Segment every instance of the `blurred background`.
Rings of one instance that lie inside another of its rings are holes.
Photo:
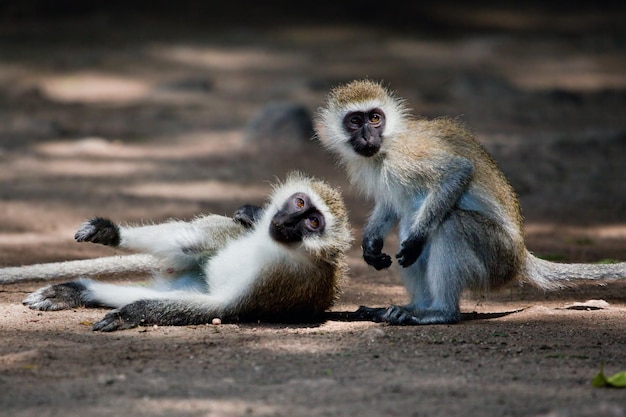
[[[110,249],[76,244],[71,237],[84,218],[102,214],[121,222],[162,221],[172,217],[188,219],[202,212],[229,214],[243,202],[263,203],[272,180],[295,168],[326,179],[345,191],[357,237],[371,205],[352,190],[333,160],[311,138],[312,118],[331,87],[363,76],[382,81],[407,101],[417,115],[428,117],[452,116],[465,120],[503,168],[521,198],[530,249],[555,260],[591,260],[626,257],[626,8],[619,2],[485,2],[323,1],[296,4],[290,1],[262,2],[146,1],[0,0],[0,265],[8,265],[89,257],[113,253]],[[353,253],[356,274],[364,273],[357,244]]]

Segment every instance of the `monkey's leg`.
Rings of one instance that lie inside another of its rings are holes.
[[[511,278],[516,270],[515,262],[511,261],[516,255],[514,244],[500,225],[476,212],[456,210],[448,217],[430,238],[427,247],[417,263],[424,265],[424,275],[410,268],[405,271],[405,282],[410,284],[406,286],[412,298],[411,303],[404,307],[391,306],[383,316],[384,321],[398,325],[455,323],[460,320],[459,300],[461,292],[467,288],[488,288],[491,283],[501,283]]]
[[[141,325],[158,325],[175,326],[194,325],[210,323],[215,318],[227,319],[223,315],[223,301],[213,296],[188,293],[176,299],[145,299],[137,301],[110,312],[101,320],[93,325],[93,330],[107,332],[132,328]]]
[[[391,306],[382,313],[380,322],[381,321],[396,325],[404,325],[427,324],[429,323],[422,323],[418,316],[427,315],[432,315],[439,323],[459,321],[443,316],[439,317],[432,309],[434,302],[433,288],[429,279],[429,264],[432,254],[432,244],[430,241],[424,248],[420,256],[416,262],[402,270],[403,281],[406,289],[411,299],[410,303],[404,306]]]
[[[79,307],[121,307],[127,304],[143,299],[172,297],[184,291],[171,291],[166,286],[161,290],[140,286],[123,286],[103,283],[88,279],[79,279],[69,282],[45,286],[33,292],[23,300],[23,304],[32,309],[50,311],[68,309]]]
[[[430,251],[430,246],[426,245],[419,260],[407,268],[402,270],[403,274],[404,285],[411,297],[411,303],[406,306],[393,306],[389,308],[385,308],[361,306],[354,312],[348,314],[348,319],[352,321],[360,321],[389,322],[393,324],[418,324],[411,321],[414,321],[412,311],[425,310],[432,304],[432,296],[425,280],[426,260]],[[396,311],[395,318],[391,318],[391,310]]]
[[[87,293],[87,280],[76,280],[64,283],[49,285],[41,288],[28,295],[22,302],[24,305],[36,310],[53,311],[68,309],[85,306],[92,306],[96,308],[97,304],[89,302],[86,297]]]

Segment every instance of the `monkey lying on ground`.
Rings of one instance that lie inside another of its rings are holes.
[[[338,156],[350,179],[363,193],[375,200],[375,206],[363,233],[362,245],[364,261],[378,270],[389,268],[392,258],[383,252],[383,239],[397,223],[401,248],[395,257],[402,268],[404,283],[411,298],[409,305],[378,309],[363,307],[357,312],[374,320],[398,324],[454,323],[460,320],[459,297],[464,288],[483,289],[496,288],[512,280],[524,281],[545,289],[557,288],[574,279],[617,279],[626,277],[626,263],[601,265],[551,263],[535,257],[526,249],[522,229],[522,218],[516,194],[493,159],[464,126],[457,121],[443,118],[431,120],[413,118],[403,100],[396,98],[378,83],[366,80],[352,82],[333,89],[329,94],[325,106],[319,110],[316,131],[323,146]]]
[[[345,253],[352,241],[346,210],[339,192],[324,182],[293,173],[282,183],[276,185],[269,202],[262,210],[253,206],[245,206],[235,214],[236,223],[231,218],[214,215],[202,217],[191,222],[170,222],[148,226],[124,227],[102,218],[94,218],[83,224],[76,234],[76,239],[148,252],[161,261],[161,273],[156,274],[154,283],[151,287],[113,285],[85,279],[46,286],[30,294],[23,303],[33,309],[48,310],[66,309],[79,306],[116,308],[93,326],[93,330],[110,331],[130,328],[140,325],[186,325],[210,323],[214,317],[226,322],[262,320],[288,322],[316,320],[332,305],[338,293],[340,281],[346,270]]]

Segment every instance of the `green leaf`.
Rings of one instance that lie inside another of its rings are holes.
[[[626,371],[620,372],[613,375],[607,378],[604,372],[604,367],[605,366],[601,365],[601,369],[599,373],[593,378],[591,383],[593,387],[605,387],[622,388],[626,388]]]
[[[606,377],[602,371],[601,371],[593,378],[591,383],[593,387],[600,388],[600,387],[604,387],[607,385],[607,381]]]
[[[620,388],[626,388],[626,371],[624,371],[615,374],[608,378],[607,377],[607,382],[610,386]]]

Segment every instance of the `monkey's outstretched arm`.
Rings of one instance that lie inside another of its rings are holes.
[[[235,223],[232,218],[216,215],[202,216],[190,222],[180,221],[169,221],[164,223],[140,226],[119,226],[109,219],[97,217],[88,220],[81,225],[75,235],[76,242],[91,242],[100,244],[156,254],[168,253],[202,246],[208,250],[221,248],[227,236],[237,237],[243,230],[243,226],[239,223]]]
[[[202,260],[211,256],[229,241],[245,232],[245,227],[231,218],[217,215],[211,215],[198,218],[190,222],[180,221],[171,221],[159,224],[140,226],[120,226],[108,219],[97,217],[89,220],[82,224],[74,237],[79,242],[91,242],[143,252],[151,253],[161,261],[161,267],[166,269],[181,270],[196,267]]]
[[[443,175],[440,181],[433,185],[418,211],[409,231],[409,235],[401,244],[400,250],[396,256],[400,265],[405,268],[413,264],[419,257],[430,235],[441,223],[454,207],[471,182],[474,170],[473,164],[470,160],[460,157],[449,157],[444,165],[439,166],[436,171]]]
[[[397,214],[384,204],[379,202],[376,205],[364,230],[362,243],[363,255],[364,260],[370,265],[379,270],[389,267],[392,262],[391,257],[387,254],[382,252],[384,238],[389,232],[392,227],[398,220]]]

